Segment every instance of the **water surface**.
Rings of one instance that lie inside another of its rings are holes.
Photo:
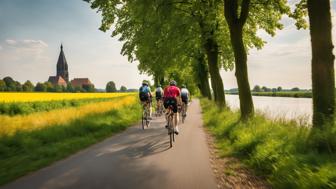
[[[271,97],[257,96],[253,96],[253,100],[255,109],[260,112],[264,113],[267,117],[272,118],[277,118],[282,117],[289,120],[292,119],[297,119],[302,121],[304,120],[309,123],[311,123],[312,115],[312,98],[301,98],[279,97]],[[230,107],[234,109],[239,109],[239,99],[238,95],[226,95],[226,100]]]

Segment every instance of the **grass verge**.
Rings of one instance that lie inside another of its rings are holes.
[[[19,132],[14,135],[0,138],[0,186],[28,173],[39,169],[48,165],[55,161],[62,159],[78,151],[102,140],[112,135],[125,129],[139,120],[141,115],[139,114],[141,108],[136,102],[132,105],[124,106],[102,114],[94,114],[68,123],[40,129],[29,132]]]
[[[201,103],[203,111],[203,117],[205,125],[216,138],[216,144],[222,156],[231,156],[238,157],[245,164],[253,169],[257,174],[263,176],[275,188],[336,188],[336,154],[326,153],[320,153],[309,145],[308,142],[310,129],[305,127],[299,127],[293,122],[268,120],[264,116],[258,115],[248,122],[239,122],[239,112],[233,112],[229,110],[221,110],[217,109],[214,103],[202,98]]]

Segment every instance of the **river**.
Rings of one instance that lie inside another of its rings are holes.
[[[255,109],[259,112],[263,113],[268,117],[274,119],[280,118],[284,118],[288,120],[294,119],[302,123],[302,124],[307,123],[311,123],[312,115],[312,98],[301,98],[279,97],[271,97],[257,96],[253,96],[253,100]],[[238,95],[226,95],[226,100],[229,105],[232,109],[239,109],[239,99]]]

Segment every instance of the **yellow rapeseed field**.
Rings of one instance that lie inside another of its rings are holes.
[[[63,100],[78,99],[99,98],[110,98],[128,95],[131,93],[40,93],[34,92],[30,93],[8,92],[0,92],[0,103],[3,102],[7,103],[10,102],[25,102],[42,101]]]
[[[27,115],[19,115],[11,117],[6,115],[0,115],[0,136],[11,135],[18,131],[29,131],[38,129],[59,124],[63,124],[86,116],[92,114],[104,113],[116,108],[134,103],[137,99],[135,95],[128,95],[117,100],[102,102],[91,104],[84,105],[80,107],[73,108],[57,109],[52,111],[35,113]],[[113,95],[121,95],[120,93]]]

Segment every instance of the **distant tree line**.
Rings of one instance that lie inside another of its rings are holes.
[[[54,85],[50,82],[39,82],[35,85],[30,81],[28,80],[22,84],[20,82],[16,81],[10,77],[6,77],[1,80],[0,81],[0,91],[13,92],[34,92],[32,91],[39,92],[95,92],[95,89],[93,85],[83,85],[82,87],[78,86],[74,87],[69,82],[66,87],[58,85]]]
[[[280,86],[276,88],[269,88],[265,86],[262,86],[262,87],[258,85],[255,85],[253,89],[251,90],[254,92],[274,92],[287,91],[291,91],[295,92],[300,91],[300,88],[296,87],[289,89],[284,89]]]
[[[109,81],[106,85],[106,92],[118,92],[118,91],[117,89],[114,81]],[[119,90],[119,92],[128,92],[128,89],[124,86],[122,85]]]

